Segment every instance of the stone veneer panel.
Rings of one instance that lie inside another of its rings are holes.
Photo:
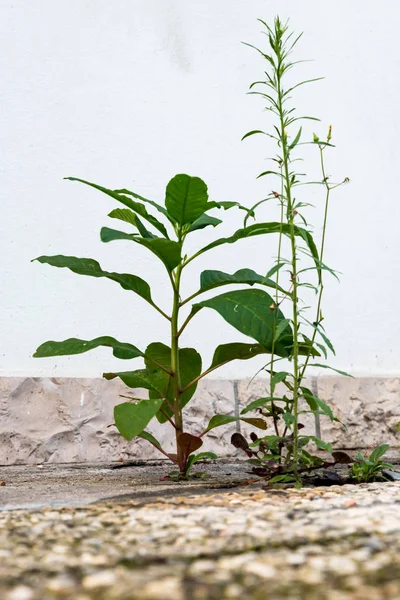
[[[396,428],[400,420],[400,378],[386,377],[372,377],[347,378],[333,376],[317,378],[318,395],[332,407],[336,416],[347,426],[347,432],[340,424],[324,419],[321,423],[322,436],[326,441],[333,442],[336,447],[347,448],[371,448],[384,443],[388,443],[394,447],[400,446],[400,431]]]
[[[123,400],[118,396],[128,390],[119,380],[60,378],[24,378],[2,377],[0,383],[0,464],[13,464],[51,462],[104,462],[132,458],[152,458],[160,456],[151,445],[140,439],[129,442],[121,437],[113,425],[113,407]],[[337,415],[347,426],[347,434],[340,425],[321,417],[322,436],[325,440],[333,442],[336,447],[349,448],[365,448],[387,442],[394,446],[399,445],[400,435],[396,425],[400,419],[400,378],[369,378],[319,377],[308,381],[307,385],[318,391],[321,398],[329,403]],[[238,414],[246,404],[255,399],[267,395],[267,381],[260,378],[252,381],[204,380],[200,382],[196,394],[185,414],[185,425],[194,434],[202,432],[212,414]],[[216,451],[220,456],[235,455],[236,451],[230,444],[231,434],[238,430],[249,434],[250,427],[235,423],[212,431],[204,439],[203,450]],[[169,427],[153,423],[149,429],[167,450],[172,449],[173,433]],[[315,434],[314,416],[303,414],[300,421],[305,425],[304,433]]]

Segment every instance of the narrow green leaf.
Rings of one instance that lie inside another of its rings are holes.
[[[309,355],[313,357],[313,358],[321,356],[319,352],[317,351],[313,345],[311,340],[306,336],[303,334],[301,334],[304,340],[303,342],[299,341],[299,354],[307,356]]]
[[[192,224],[205,212],[208,199],[207,185],[200,178],[191,176],[184,174],[178,174],[167,184],[165,204],[169,214],[179,225]]]
[[[330,366],[318,363],[312,363],[314,364],[309,364],[310,367],[318,367],[328,369],[336,372],[342,375],[347,377],[354,378],[352,375],[344,371],[331,367]]]
[[[293,414],[289,412],[286,412],[282,414],[282,418],[287,426],[289,427],[294,423],[295,419],[294,415]]]
[[[247,225],[248,220],[250,217],[252,212],[253,213],[254,213],[253,217],[255,220],[255,211],[258,207],[267,202],[271,201],[271,200],[275,197],[270,195],[270,196],[259,201],[254,204],[249,211],[244,220],[244,227],[248,226]]]
[[[301,126],[295,138],[292,143],[291,143],[289,147],[289,151],[293,150],[300,140],[302,131],[302,127]]]
[[[280,262],[273,266],[267,273],[265,277],[268,278],[269,278],[277,272],[284,266],[287,264],[286,261],[284,262]]]
[[[307,403],[310,407],[312,411],[317,411],[319,410],[326,415],[333,421],[337,421],[333,414],[332,409],[323,401],[308,391],[303,391],[303,396]],[[302,390],[306,390],[303,387]]]
[[[333,346],[333,345],[327,336],[322,332],[320,327],[316,327],[317,331],[328,347],[335,356],[336,354],[335,350]]]
[[[214,208],[228,210],[235,207],[246,212],[248,216],[254,216],[252,209],[244,206],[237,202],[227,201],[221,201],[219,202],[215,201],[207,202],[206,211],[214,209]]]
[[[253,130],[248,132],[241,138],[241,142],[242,141],[247,138],[255,134],[264,134],[265,136],[265,132],[261,130]]]
[[[138,217],[132,210],[128,209],[124,209],[116,208],[107,215],[111,218],[114,218],[130,224],[136,228],[137,228],[141,236],[145,238],[152,238],[156,237],[145,227]]]
[[[55,256],[42,256],[33,260],[59,268],[67,268],[77,274],[99,278],[103,277],[116,282],[120,284],[123,289],[136,293],[148,302],[152,303],[150,288],[146,281],[137,276],[129,274],[122,274],[111,272],[103,271],[99,263],[93,259],[72,257],[68,256],[57,255]]]
[[[297,88],[303,85],[318,81],[320,81],[324,79],[324,77],[317,77],[319,78],[315,78],[307,80],[302,81],[299,83],[287,89],[283,95],[284,96],[288,95],[290,93]]]
[[[286,372],[278,372],[274,373],[271,379],[271,386],[274,386],[283,381],[289,376],[290,376],[290,373]]]
[[[282,334],[287,331],[288,326],[290,326],[291,320],[289,319],[284,319],[280,320],[275,330],[274,338],[273,339],[274,343],[275,343],[280,340],[279,339]]]
[[[125,403],[115,406],[114,411],[114,417],[116,426],[121,434],[125,439],[130,440],[142,433],[145,428],[158,411],[162,403],[162,399],[155,399],[151,400],[143,400],[136,403]]]
[[[321,439],[315,436],[309,435],[311,436],[305,436],[310,440],[312,440],[319,449],[327,451],[328,453],[332,455],[333,449],[332,444],[330,443],[325,442]]]
[[[263,408],[268,404],[269,404],[274,401],[274,402],[278,401],[282,402],[282,398],[276,397],[264,397],[253,401],[249,404],[242,410],[240,414],[246,414],[250,412],[259,408]]]
[[[133,192],[125,188],[123,189],[114,190],[117,194],[130,195],[133,197],[151,205],[158,211],[166,217],[169,218],[168,212],[165,207],[155,202]]]
[[[102,336],[89,341],[75,338],[71,338],[61,342],[53,341],[46,342],[39,346],[33,356],[36,358],[41,357],[45,357],[80,354],[101,346],[109,347],[113,348],[113,355],[118,358],[123,359],[131,359],[144,355],[141,351],[131,344],[120,342],[109,336]]]
[[[139,202],[135,202],[124,194],[87,181],[79,178],[71,177],[66,177],[65,179],[82,183],[100,191],[111,197],[137,213],[154,226],[158,231],[162,233],[165,238],[169,237],[165,226],[146,210],[145,206]]]
[[[281,178],[283,178],[283,177],[281,173],[270,170],[268,170],[261,173],[257,176],[257,179],[267,175],[275,175]]]
[[[377,462],[388,450],[391,446],[388,444],[384,444],[379,446],[373,450],[369,457],[369,460],[373,463]]]
[[[140,238],[134,235],[103,227],[100,233],[101,240],[105,243],[116,240],[129,240],[139,244],[147,248],[159,258],[170,272],[181,262],[181,245],[176,242],[162,238]]]
[[[327,351],[324,345],[316,342],[315,345],[321,350],[323,354],[325,359],[329,358],[328,357]]]
[[[288,223],[272,222],[266,223],[257,223],[242,229],[237,230],[233,235],[227,238],[220,238],[209,244],[197,252],[192,258],[192,259],[214,248],[224,244],[229,244],[237,242],[239,240],[255,236],[283,232],[281,233],[290,237],[290,227]],[[309,232],[298,226],[294,226],[294,235],[300,237],[305,240],[318,269],[319,269],[319,260],[318,251],[313,238]]]
[[[324,330],[323,326],[319,323],[313,322],[315,323],[313,323],[306,319],[304,319],[306,323],[307,323],[312,327],[313,327],[323,340],[328,348],[329,348],[334,355],[335,355],[335,350],[332,343],[329,339],[324,332]]]

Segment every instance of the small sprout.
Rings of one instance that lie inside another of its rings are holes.
[[[313,134],[313,141],[314,143],[318,143],[320,141],[318,136],[314,133]]]
[[[369,482],[384,478],[382,473],[386,469],[390,469],[394,468],[392,464],[382,461],[381,459],[390,447],[387,443],[374,449],[367,460],[359,451],[357,455],[356,459],[352,467],[352,478],[358,482]]]
[[[328,144],[331,140],[332,136],[332,125],[329,125],[327,139]]]

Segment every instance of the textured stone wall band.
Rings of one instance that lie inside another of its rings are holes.
[[[119,394],[126,392],[126,388],[119,380],[109,381],[99,378],[28,378],[4,377],[0,380],[0,464],[4,465],[28,463],[102,462],[133,458],[161,458],[156,450],[143,440],[137,439],[129,442],[121,437],[113,425],[113,407],[121,401]],[[331,405],[335,414],[347,425],[347,433],[339,423],[332,423],[324,416],[320,420],[321,435],[325,441],[334,443],[336,448],[370,448],[386,442],[397,447],[399,438],[397,424],[400,420],[400,379],[384,377],[358,378],[352,379],[339,377],[319,377],[309,381],[309,386],[318,391],[319,397]],[[194,400],[188,408],[185,418],[187,425],[195,435],[201,432],[213,414],[239,414],[243,407],[253,400],[266,395],[267,381],[262,379],[250,380],[210,380],[200,381]],[[244,435],[252,429],[242,423],[234,424],[212,430],[204,441],[204,450],[217,452],[221,456],[236,456],[236,451],[230,444],[231,434],[240,430]],[[153,421],[149,429],[167,450],[172,449],[170,432]],[[303,414],[300,421],[305,425],[304,433],[315,434],[317,425],[313,415]]]

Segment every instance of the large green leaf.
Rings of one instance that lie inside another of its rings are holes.
[[[313,412],[320,412],[328,416],[331,421],[339,421],[334,415],[330,406],[322,400],[314,395],[308,388],[302,387],[302,395]]]
[[[162,238],[141,238],[137,236],[105,227],[102,227],[100,234],[101,240],[105,243],[116,240],[128,240],[133,241],[147,248],[157,256],[165,265],[168,270],[171,271],[181,262],[181,245],[176,242]]]
[[[217,427],[223,426],[240,420],[249,424],[256,427],[260,428],[264,430],[267,429],[267,425],[264,419],[258,418],[248,418],[238,417],[231,415],[227,415],[217,414],[212,417],[202,435]]]
[[[100,232],[100,236],[101,240],[106,243],[117,240],[124,240],[135,241],[137,234],[132,234],[112,229],[107,227],[103,227]]]
[[[191,232],[202,229],[208,226],[212,226],[215,227],[221,223],[222,223],[222,220],[206,214],[203,214],[191,225],[188,231]]]
[[[55,267],[64,268],[68,268],[73,272],[82,275],[90,276],[98,278],[103,277],[119,283],[123,289],[134,292],[150,303],[152,303],[150,288],[146,281],[137,276],[129,274],[122,274],[111,272],[103,271],[99,263],[93,259],[72,257],[68,256],[57,255],[55,256],[43,256],[33,259],[43,264],[48,264]]]
[[[181,388],[183,388],[200,375],[202,363],[200,354],[195,350],[191,348],[181,348],[179,351],[179,365],[181,380]],[[162,343],[156,342],[151,344],[147,347],[145,352],[146,356],[145,361],[146,367],[153,370],[153,363],[150,361],[155,361],[166,369],[171,369],[171,349]],[[163,377],[163,394],[172,405],[174,400],[172,381],[171,377],[165,372],[161,372],[161,377]],[[187,389],[181,396],[181,407],[184,407],[192,397],[196,390],[197,386],[197,381]],[[170,407],[166,401],[162,407],[164,414],[160,413],[156,415],[160,422],[165,422],[167,419],[165,415],[172,416],[172,412]],[[155,397],[159,396],[158,391],[150,391],[150,397]]]
[[[256,272],[251,269],[246,268],[236,271],[233,275],[217,270],[207,270],[202,272],[200,276],[200,288],[199,292],[205,292],[220,286],[231,284],[246,284],[251,285],[258,284],[275,289],[276,289],[276,282],[256,273]],[[278,285],[278,290],[284,293],[288,293],[279,286]]]
[[[232,422],[236,422],[240,419],[238,417],[231,415],[215,414],[210,420],[206,428],[203,433],[204,434],[217,427],[232,423]]]
[[[265,348],[262,344],[229,343],[227,344],[219,345],[216,349],[214,353],[210,369],[216,368],[233,360],[246,360],[258,355],[270,353],[270,349]]]
[[[103,373],[103,378],[110,380],[118,377],[129,387],[134,389],[139,388],[143,388],[149,390],[154,390],[163,395],[165,390],[165,378],[170,376],[160,369],[155,369],[153,363],[151,368],[141,369],[133,371],[128,371],[112,373]]]
[[[207,186],[200,178],[191,176],[184,174],[178,174],[167,184],[166,192],[165,205],[169,214],[179,225],[192,224],[205,212],[208,199]]]
[[[274,300],[265,291],[257,289],[231,291],[197,304],[192,307],[208,307],[217,311],[225,320],[242,333],[256,340],[266,348],[271,348],[273,339],[275,325],[285,318],[280,310],[276,312],[269,309]],[[276,354],[285,357],[290,355],[293,339],[291,327],[287,324],[280,337],[276,342],[275,349]]]
[[[158,231],[162,233],[165,238],[169,237],[165,226],[146,210],[145,206],[139,202],[135,202],[124,194],[87,181],[79,178],[71,177],[64,178],[71,181],[76,181],[94,188],[106,194],[129,208],[153,225]],[[142,198],[140,199],[144,200],[146,199]]]
[[[138,435],[141,434],[150,421],[157,413],[162,403],[162,399],[152,399],[150,400],[142,400],[136,403],[132,403],[128,402],[115,406],[114,413],[115,424],[123,437],[128,440],[131,440]]]
[[[120,342],[113,338],[108,336],[103,336],[89,341],[75,338],[71,338],[61,342],[53,341],[46,342],[39,346],[33,356],[36,357],[45,357],[80,354],[101,346],[109,347],[113,348],[113,355],[118,358],[123,359],[131,359],[144,355],[140,350],[131,344]]]
[[[270,222],[266,223],[257,223],[247,227],[238,230],[230,237],[217,239],[198,251],[193,257],[196,257],[207,251],[224,244],[237,242],[239,240],[255,236],[281,232],[285,235],[290,235],[290,228],[289,224],[277,222]],[[295,236],[301,237],[306,243],[313,257],[319,273],[321,269],[319,260],[318,251],[312,236],[308,231],[298,226],[294,226],[294,232]]]

